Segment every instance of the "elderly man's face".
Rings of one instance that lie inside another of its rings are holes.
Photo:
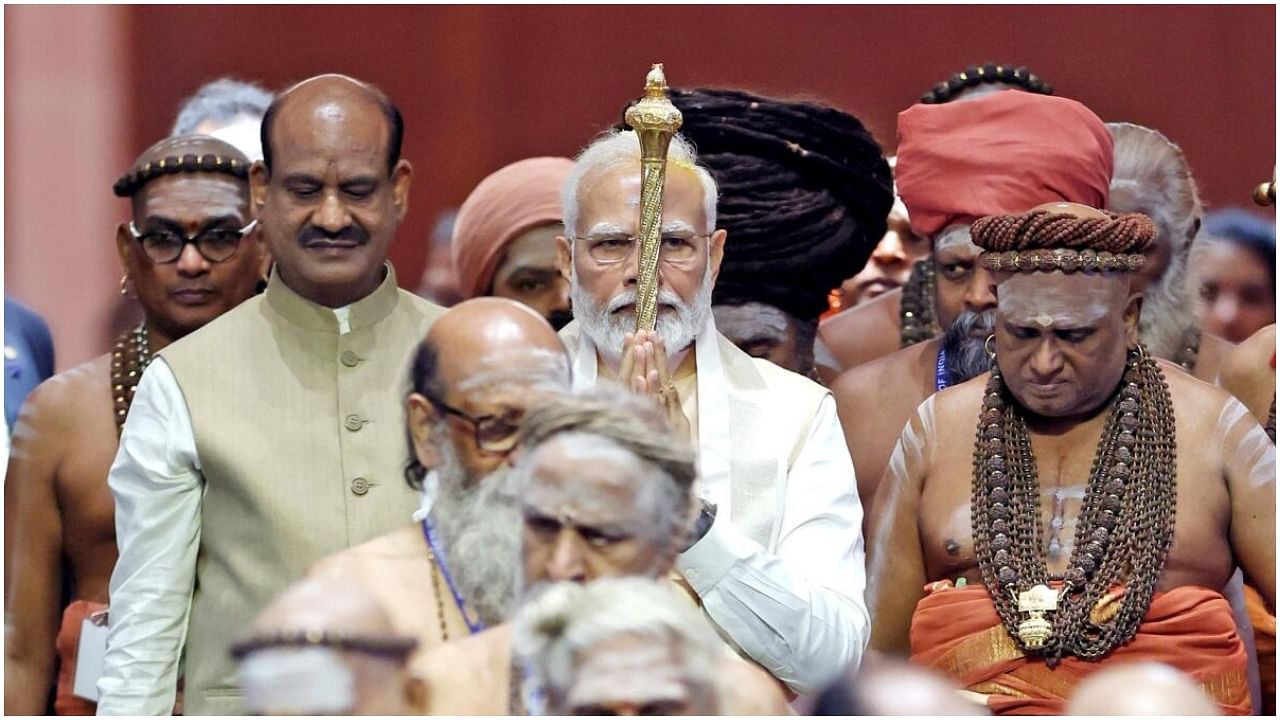
[[[623,332],[611,333],[609,342],[619,345],[601,350],[621,354],[621,333],[635,329],[634,299],[638,284],[639,248],[634,245],[624,260],[609,263],[598,258],[631,242],[639,232],[640,170],[638,164],[616,166],[586,176],[579,191],[579,215],[571,238],[572,250],[563,254],[572,257],[575,315],[580,318],[595,309],[603,322]],[[722,259],[725,231],[708,231],[703,188],[695,173],[687,168],[668,165],[661,230],[667,258],[659,261],[659,332],[669,344],[677,341],[664,335],[663,318],[689,317],[705,302],[704,312],[709,311],[709,296]],[[666,348],[672,352],[686,349],[684,345]]]
[[[383,265],[396,229],[406,212],[411,168],[403,159],[393,168],[387,167],[390,124],[373,99],[347,96],[316,101],[299,97],[283,102],[272,126],[272,164],[269,177],[261,164],[253,166],[254,202],[266,241],[286,285],[308,299],[329,306],[341,306],[356,301],[376,289],[383,276]]]
[[[600,643],[575,657],[572,684],[566,693],[562,707],[551,708],[552,714],[643,716],[682,715],[718,715],[718,705],[714,688],[695,683],[690,676],[706,676],[687,666],[689,661],[673,643],[635,636],[621,635]]]
[[[149,323],[175,339],[191,332],[252,296],[261,274],[264,260],[262,243],[256,232],[242,238],[230,259],[215,264],[204,258],[193,244],[185,245],[177,260],[169,263],[152,262],[124,224],[117,230],[117,247],[119,256]],[[247,185],[242,181],[222,174],[208,173],[181,173],[162,176],[147,183],[133,199],[133,223],[141,235],[166,230],[187,238],[212,230],[238,230],[249,223]]]
[[[996,335],[997,361],[1008,389],[1024,408],[1043,417],[1064,418],[1093,412],[1110,398],[1123,374],[1128,348],[1137,344],[1137,322],[1140,296],[1129,294],[1129,276],[1118,274],[1014,273],[999,284]]]
[[[586,582],[597,578],[639,575],[657,577],[671,568],[676,552],[674,537],[662,537],[660,528],[670,525],[669,518],[655,517],[655,497],[659,491],[637,461],[620,456],[627,451],[616,448],[594,448],[555,437],[537,448],[527,461],[532,464],[521,492],[523,521],[522,541],[523,577],[526,590],[542,582]]]

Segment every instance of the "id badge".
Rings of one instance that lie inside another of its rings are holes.
[[[108,629],[107,625],[108,611],[104,610],[93,614],[82,621],[72,693],[77,697],[96,702],[99,698],[97,683],[103,672],[103,664],[106,648]]]

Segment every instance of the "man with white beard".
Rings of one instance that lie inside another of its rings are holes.
[[[615,388],[601,388],[582,394],[562,396],[531,411],[521,430],[519,455],[512,472],[512,483],[520,499],[520,516],[512,530],[520,545],[517,575],[522,609],[558,583],[587,584],[610,578],[675,579],[676,557],[689,543],[698,506],[694,490],[697,477],[693,448],[671,428],[662,411],[644,399]],[[426,685],[427,715],[545,715],[545,696],[513,650],[513,639],[522,633],[517,619],[433,649],[415,668]],[[727,715],[776,715],[789,713],[781,686],[767,673],[740,658],[721,643],[715,643],[714,665],[699,668],[716,676],[721,711]],[[654,667],[632,649],[620,656],[649,670],[635,673],[628,685],[631,690],[654,682]],[[665,584],[679,602],[690,602],[679,584]],[[709,635],[712,629],[702,613],[693,614]],[[620,624],[636,619],[618,617]]]
[[[1116,213],[1143,213],[1151,218],[1157,229],[1156,239],[1145,253],[1146,265],[1134,278],[1133,288],[1144,295],[1139,328],[1142,341],[1154,355],[1171,361],[1205,382],[1216,383],[1221,368],[1234,345],[1210,333],[1201,333],[1188,278],[1188,261],[1194,239],[1199,236],[1204,214],[1192,173],[1181,149],[1158,131],[1131,123],[1106,123],[1114,139],[1115,166],[1110,188],[1109,210]]]
[[[876,509],[872,502],[897,440],[919,404],[936,392],[987,372],[991,364],[984,343],[994,331],[996,303],[991,275],[976,262],[981,251],[971,240],[968,229],[975,219],[988,214],[1017,213],[1044,202],[1067,201],[1105,207],[1113,162],[1112,138],[1102,121],[1082,104],[1068,99],[1021,92],[999,92],[960,102],[913,106],[899,115],[896,182],[914,232],[933,241],[936,273],[932,297],[938,322],[945,334],[845,371],[831,386],[857,472],[860,498],[868,512],[864,528],[869,528]]]
[[[479,298],[459,304],[440,316],[416,351],[410,373],[411,392],[406,400],[410,458],[405,474],[410,486],[422,492],[422,504],[410,525],[321,560],[308,575],[354,581],[372,591],[389,612],[397,631],[417,638],[418,646],[411,664],[432,648],[502,622],[509,612],[517,574],[519,510],[507,479],[509,462],[525,412],[547,398],[569,390],[569,364],[563,346],[546,319],[526,306],[503,298]]]
[[[672,139],[667,159],[658,272],[659,290],[656,332],[633,333],[637,279],[641,148],[633,131],[607,133],[589,145],[578,158],[563,191],[566,236],[558,238],[562,268],[570,277],[575,321],[560,332],[574,358],[574,389],[591,388],[603,377],[651,398],[698,451],[700,511],[692,544],[678,556],[676,567],[724,638],[797,694],[822,686],[843,668],[859,661],[868,636],[861,516],[853,473],[830,394],[815,382],[744,353],[716,331],[710,299],[723,255],[726,232],[715,227],[717,186],[709,173],[697,164],[693,149],[679,134]]]

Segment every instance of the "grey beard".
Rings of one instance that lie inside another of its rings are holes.
[[[625,335],[635,329],[633,320],[613,315],[613,311],[625,305],[635,303],[636,289],[631,287],[616,295],[607,303],[597,303],[580,285],[575,273],[571,283],[571,305],[582,330],[592,341],[601,355],[613,361],[620,360]],[[710,264],[708,264],[702,282],[692,303],[687,306],[677,294],[666,288],[660,288],[658,295],[659,309],[668,304],[675,312],[658,313],[655,329],[664,342],[668,355],[688,348],[705,326],[711,310],[712,285]]]
[[[1192,329],[1198,325],[1198,320],[1191,307],[1190,294],[1187,287],[1186,259],[1173,258],[1168,269],[1156,284],[1149,286],[1144,294],[1139,323],[1139,337],[1154,356],[1176,361]]]
[[[444,546],[443,552],[452,577],[462,598],[487,627],[502,623],[513,609],[518,561],[521,522],[517,499],[511,487],[510,473],[506,465],[476,481],[470,482],[451,445],[445,442],[441,450],[441,463],[437,470],[439,483],[431,514]]]
[[[960,384],[989,371],[991,363],[985,348],[985,337],[994,331],[995,319],[995,310],[989,310],[978,313],[965,309],[943,336],[942,346],[946,352],[947,380],[949,386]],[[985,331],[980,338],[973,338],[970,333],[976,327]]]

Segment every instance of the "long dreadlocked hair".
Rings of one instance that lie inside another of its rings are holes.
[[[728,230],[725,253],[713,297],[715,304],[740,304],[753,301],[773,305],[802,321],[814,321],[828,308],[828,292],[859,271],[884,233],[893,198],[891,173],[879,145],[857,118],[834,108],[811,102],[768,98],[737,90],[712,89],[672,90],[670,99],[683,113],[682,135],[697,146],[699,163],[711,172],[719,187],[718,226]]]

